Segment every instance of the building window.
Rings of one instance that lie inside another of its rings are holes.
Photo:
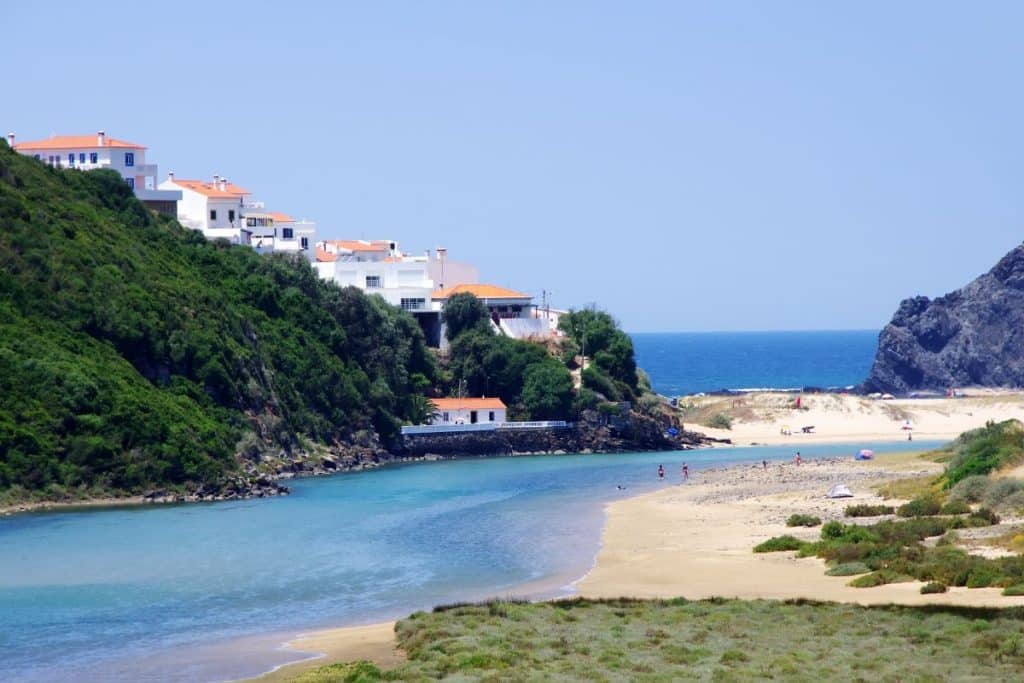
[[[134,152],[126,152],[124,157],[125,161],[125,167],[134,167]]]
[[[495,420],[495,413],[494,411],[490,411],[489,414],[489,420],[490,422],[494,422]]]
[[[41,160],[41,155],[39,154],[35,154],[34,157],[37,160]]]
[[[403,310],[412,311],[419,310],[425,308],[425,298],[400,298],[400,305]]]
[[[98,153],[90,153],[90,163],[94,164],[98,163]]]
[[[126,181],[129,187],[133,189],[134,191],[135,185],[135,179],[133,178],[127,178]]]
[[[73,153],[69,153],[68,158],[68,164],[70,165],[74,165],[75,159],[75,154]]]
[[[283,239],[287,239],[289,240],[294,239],[294,232],[293,228],[282,228],[282,235]]]
[[[210,220],[212,221],[216,221],[217,219],[217,211],[215,210],[210,210]]]
[[[308,250],[309,246],[308,238],[303,236],[300,240],[301,249],[304,250]]]
[[[79,163],[81,164],[85,164],[86,160],[86,154],[84,153],[79,153]]]
[[[448,412],[444,412],[442,415],[442,421],[446,423],[450,422],[450,416]]]
[[[228,218],[229,222],[233,224],[235,220],[235,212],[233,209],[228,211]]]
[[[377,275],[373,275],[371,276],[366,276],[365,281],[365,285],[367,289],[376,288],[382,288],[382,280],[381,276]]]

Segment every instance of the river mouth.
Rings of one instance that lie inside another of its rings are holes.
[[[680,482],[683,461],[694,471],[702,467],[793,457],[788,447],[742,447],[666,453],[479,458],[412,464],[293,482],[293,495],[283,498],[187,505],[24,514],[0,520],[0,647],[5,653],[1,677],[21,681],[100,680],[216,681],[253,676],[306,655],[282,649],[283,643],[308,630],[390,620],[441,604],[497,597],[546,598],[565,594],[592,567],[599,545],[605,503]],[[804,457],[850,456],[865,444],[804,447]],[[873,444],[875,451],[924,450],[932,443]],[[657,465],[665,465],[666,479],[657,479]]]

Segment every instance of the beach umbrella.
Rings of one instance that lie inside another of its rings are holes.
[[[859,460],[868,460],[873,458],[874,454],[872,450],[868,449],[861,449],[857,454],[856,458]]]

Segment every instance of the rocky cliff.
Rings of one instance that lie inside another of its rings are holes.
[[[1018,246],[1001,259],[992,270],[958,290],[933,300],[920,296],[902,301],[891,322],[880,333],[878,350],[869,376],[861,386],[861,390],[900,393],[920,389],[942,389],[961,386],[1024,387],[1024,246]]]

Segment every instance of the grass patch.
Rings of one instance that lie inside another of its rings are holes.
[[[1005,587],[1002,594],[1006,596],[1020,596],[1024,595],[1024,584],[1016,584],[1016,585]]]
[[[871,570],[867,565],[861,562],[850,562],[838,564],[825,572],[827,576],[837,576],[841,577],[850,576],[854,576],[869,573]]]
[[[874,487],[876,492],[884,499],[911,499],[934,493],[941,489],[941,485],[936,484],[936,477],[929,475],[922,476],[902,478],[883,483]]]
[[[884,505],[857,504],[845,507],[844,515],[847,517],[870,517],[894,514],[896,509],[892,506]]]
[[[716,413],[709,418],[704,424],[704,426],[711,428],[727,430],[731,430],[732,426],[732,418],[725,413]]]
[[[971,508],[967,503],[962,500],[951,500],[941,507],[940,513],[944,515],[953,515],[968,514],[971,512]]]
[[[1000,422],[991,421],[981,428],[963,433],[948,446],[940,450],[951,454],[944,480],[946,488],[950,488],[970,476],[985,475],[1002,468],[1015,465],[1024,462],[1024,424],[1013,419]]]
[[[934,594],[945,593],[948,591],[948,587],[944,583],[932,581],[927,583],[921,587],[920,592],[922,594]]]
[[[874,607],[806,601],[673,600],[659,601],[574,599],[560,602],[516,605],[507,617],[494,615],[488,604],[468,605],[442,612],[418,613],[397,623],[396,636],[408,659],[387,672],[368,664],[326,666],[296,678],[303,683],[334,683],[364,681],[581,681],[768,680],[870,680],[875,681],[1016,680],[1024,664],[1024,609],[974,609],[943,606],[911,607],[884,606]],[[566,615],[576,619],[567,625]]]
[[[754,547],[753,552],[758,553],[762,553],[786,551],[800,550],[808,543],[789,535],[782,535],[784,536],[774,537],[763,542]]]
[[[786,524],[789,527],[794,527],[798,526],[805,527],[813,527],[821,525],[821,518],[817,516],[806,514],[793,514],[787,519]]]
[[[918,517],[939,515],[942,507],[941,502],[935,498],[930,496],[922,496],[900,506],[897,510],[897,514],[901,517]]]

